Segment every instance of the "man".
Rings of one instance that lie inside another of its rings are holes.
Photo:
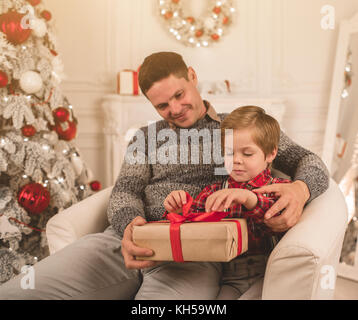
[[[142,91],[151,102],[163,120],[140,129],[129,144],[121,171],[112,192],[108,208],[108,216],[111,226],[103,233],[85,236],[76,242],[35,265],[36,285],[35,290],[21,290],[21,275],[0,287],[0,299],[175,299],[215,299],[220,291],[220,282],[222,271],[222,263],[183,263],[168,262],[159,264],[152,261],[140,261],[135,257],[152,255],[151,250],[138,247],[132,242],[132,230],[135,225],[143,225],[149,220],[160,220],[164,211],[163,202],[170,190],[185,190],[195,197],[205,186],[225,178],[215,175],[216,163],[206,161],[202,155],[205,145],[192,137],[187,140],[191,147],[191,157],[185,148],[174,139],[169,139],[171,134],[177,137],[191,130],[210,132],[212,138],[215,129],[220,130],[220,123],[226,115],[218,115],[208,101],[203,101],[197,89],[198,80],[194,69],[186,66],[180,55],[170,52],[160,52],[148,56],[142,64],[139,75],[139,81]],[[326,167],[316,155],[292,142],[285,134],[281,132],[279,150],[273,166],[291,176],[295,182],[291,184],[273,185],[261,189],[262,193],[277,192],[281,197],[272,208],[266,213],[265,222],[273,231],[285,231],[294,225],[298,220],[305,204],[324,192],[328,187],[328,175]],[[168,146],[167,150],[177,150],[176,157],[168,159],[162,150],[164,144]],[[192,163],[196,152],[199,157],[199,162]],[[161,135],[164,131],[168,136],[165,142]],[[284,210],[280,216],[272,217],[281,210]],[[141,137],[145,144],[144,149],[141,143]],[[211,147],[215,143],[210,139]],[[181,161],[177,161],[179,153]]]

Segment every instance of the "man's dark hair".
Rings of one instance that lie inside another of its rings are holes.
[[[139,85],[144,95],[146,95],[146,93],[152,86],[156,82],[166,78],[172,75],[176,76],[178,78],[185,78],[188,82],[188,68],[183,59],[182,56],[174,52],[160,52],[149,55],[145,59],[139,70]]]

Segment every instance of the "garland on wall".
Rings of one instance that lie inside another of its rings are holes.
[[[227,31],[228,27],[232,24],[235,11],[236,11],[232,3],[232,0],[210,0],[209,3],[207,12],[203,17],[195,18],[192,16],[185,13],[183,9],[183,0],[159,0],[159,10],[166,29],[179,41],[185,45],[193,47],[207,47],[213,43],[218,42]]]

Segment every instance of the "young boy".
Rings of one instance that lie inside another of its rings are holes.
[[[270,170],[272,162],[276,157],[280,135],[280,128],[278,122],[272,117],[266,114],[263,108],[252,106],[246,106],[235,110],[225,118],[221,125],[222,141],[226,169],[230,175],[224,183],[215,183],[204,188],[194,201],[191,208],[191,212],[228,211],[228,217],[243,218],[247,219],[248,231],[248,251],[230,262],[223,264],[222,288],[217,299],[224,299],[235,294],[237,298],[251,286],[253,282],[264,275],[267,257],[277,242],[284,234],[274,234],[264,223],[264,214],[279,197],[274,194],[264,194],[255,193],[255,189],[268,184],[279,183],[288,183],[292,181],[272,177]],[[170,193],[164,201],[164,207],[169,212],[180,212],[186,198],[184,190],[178,190]],[[232,129],[230,134],[225,133],[225,129]],[[248,283],[247,278],[253,279]]]

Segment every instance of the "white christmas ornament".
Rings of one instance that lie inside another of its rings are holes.
[[[28,71],[24,73],[23,73],[20,78],[20,86],[22,90],[29,94],[30,94],[36,93],[42,89],[43,83],[41,76],[36,72],[32,71]]]
[[[64,71],[64,66],[62,60],[57,56],[53,58],[52,61],[53,72],[56,74],[60,81],[61,80],[66,78]]]
[[[76,154],[72,154],[71,157],[71,161],[73,166],[76,173],[76,175],[80,175],[83,169],[83,163],[80,157]]]
[[[40,38],[44,36],[47,32],[47,27],[45,22],[41,19],[33,19],[31,23],[31,27],[35,36]]]

